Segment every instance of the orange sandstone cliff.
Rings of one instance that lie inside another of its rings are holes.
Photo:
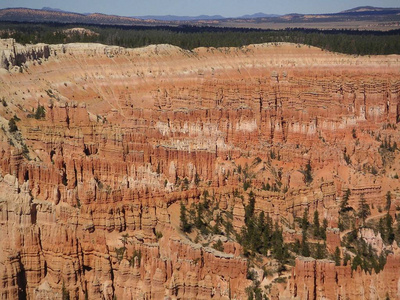
[[[333,254],[337,246],[345,254],[341,241],[346,233],[338,231],[340,204],[347,190],[351,191],[348,205],[356,210],[362,198],[371,207],[370,220],[382,216],[388,190],[392,194],[389,210],[396,223],[396,206],[400,207],[399,181],[400,163],[398,150],[383,152],[381,145],[386,140],[389,145],[400,144],[397,124],[400,120],[400,56],[381,56],[359,57],[330,53],[312,47],[290,44],[252,45],[240,48],[199,48],[189,52],[170,45],[158,45],[137,49],[128,49],[97,44],[41,45],[21,46],[10,40],[1,40],[0,47],[0,227],[0,294],[2,299],[60,299],[67,292],[72,299],[211,299],[247,299],[251,279],[248,275],[249,262],[234,235],[219,234],[224,248],[217,250],[212,247],[215,236],[186,235],[180,228],[180,204],[189,207],[200,202],[205,192],[210,195],[213,214],[208,221],[214,224],[220,214],[230,213],[233,229],[239,232],[244,224],[249,189],[255,194],[255,213],[263,212],[282,225],[285,242],[301,239],[301,230],[290,225],[308,209],[311,221],[314,210],[327,221],[326,247]],[[270,298],[327,299],[375,299],[399,297],[400,268],[397,241],[388,246],[372,232],[363,235],[360,228],[361,237],[379,251],[389,252],[384,270],[377,274],[323,260],[299,257],[294,260],[294,266],[288,265],[284,284],[260,274],[258,280],[272,285],[264,291]],[[307,163],[312,169],[312,181],[303,180]],[[238,172],[239,166],[252,173],[245,178]]]

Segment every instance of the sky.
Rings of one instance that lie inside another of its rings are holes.
[[[247,14],[251,14],[260,12],[268,14],[311,13],[332,13],[360,6],[396,7],[400,7],[400,0],[337,0],[333,1],[327,0],[66,0],[0,0],[0,8],[20,7],[35,8],[40,9],[44,7],[58,8],[67,11],[82,13],[93,13],[95,12],[125,16],[164,15],[195,16],[204,14],[209,15],[221,15],[225,17],[235,17]]]

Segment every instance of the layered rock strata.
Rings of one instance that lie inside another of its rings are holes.
[[[251,170],[257,213],[263,211],[284,225],[290,224],[308,208],[310,212],[318,210],[332,228],[337,227],[339,203],[347,189],[351,189],[350,205],[356,208],[362,196],[372,206],[385,206],[385,192],[399,184],[393,176],[400,167],[394,162],[392,170],[375,174],[370,169],[384,170],[387,166],[378,149],[383,139],[399,140],[399,132],[393,127],[400,119],[400,89],[399,56],[355,57],[325,52],[315,48],[288,44],[253,45],[241,48],[203,48],[187,51],[168,45],[160,45],[137,49],[127,49],[94,44],[42,45],[24,47],[8,40],[1,43],[0,103],[0,172],[2,177],[0,198],[1,234],[0,292],[3,298],[23,297],[40,299],[61,297],[65,291],[75,298],[159,299],[163,297],[174,299],[246,299],[247,261],[227,241],[224,253],[190,241],[179,229],[179,202],[189,206],[200,201],[204,190],[208,191],[220,210],[232,212],[234,228],[239,231],[244,221],[244,207],[249,199],[235,196],[235,190],[243,191],[243,179],[238,166]],[[286,291],[291,298],[318,293],[309,288],[308,267],[297,261],[294,273],[297,281]],[[355,299],[360,295],[349,290],[340,294],[335,283],[331,291],[317,292],[326,297],[344,295]],[[385,268],[382,278],[396,280],[397,257],[391,267]],[[305,183],[303,173],[308,162],[313,170],[313,183]],[[337,234],[328,234],[332,252],[338,245]],[[331,264],[324,262],[325,274],[335,277]],[[267,183],[280,189],[267,191],[260,189]],[[17,130],[11,130],[10,119],[16,120]],[[371,279],[360,279],[365,288]],[[344,268],[343,282],[350,271]],[[43,107],[45,116],[36,114]]]

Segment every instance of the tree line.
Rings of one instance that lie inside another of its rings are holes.
[[[239,47],[251,44],[273,42],[271,43],[286,42],[315,46],[329,51],[359,55],[375,55],[400,54],[400,30],[393,30],[385,32],[377,31],[337,30],[323,30],[298,28],[281,30],[268,30],[241,28],[235,28],[200,26],[123,26],[101,25],[75,24],[71,25],[52,23],[41,24],[35,23],[0,22],[0,38],[14,38],[20,44],[39,43],[46,43],[51,44],[81,42],[93,42],[132,48],[145,46],[153,44],[171,44],[189,50],[199,47]],[[64,30],[76,27],[83,27],[96,33],[95,35],[78,33],[66,33]]]

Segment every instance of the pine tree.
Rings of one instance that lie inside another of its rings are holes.
[[[70,300],[70,296],[69,292],[65,286],[64,280],[62,283],[62,300]]]
[[[225,223],[225,232],[227,237],[229,238],[231,233],[232,233],[233,229],[233,226],[231,220],[228,219]]]
[[[308,229],[308,223],[309,225],[308,218],[308,208],[306,208],[303,214],[301,225],[302,226],[302,230],[304,231]]]
[[[126,246],[128,243],[132,244],[130,240],[129,242],[129,239],[130,237],[128,233],[126,233],[122,235],[120,239],[123,245],[123,247],[126,251]]]
[[[348,204],[349,198],[351,194],[351,193],[350,189],[347,189],[343,197],[342,201],[340,205],[340,210],[342,211],[346,211],[348,208]]]
[[[386,194],[386,201],[385,210],[389,211],[389,210],[391,206],[391,193],[389,190]]]
[[[315,237],[321,236],[320,235],[320,227],[319,218],[319,214],[317,210],[314,211],[313,228],[313,233]]]
[[[389,213],[388,211],[385,218],[386,220],[386,232],[387,242],[390,244],[392,244],[395,238],[394,231],[392,226],[393,222],[393,219]]]
[[[398,149],[396,140],[393,144],[392,148],[391,146],[391,151],[394,152]]]
[[[273,254],[276,259],[278,263],[278,272],[279,274],[286,269],[285,264],[288,258],[289,258],[289,254],[287,246],[284,243],[283,238],[282,231],[279,227],[278,222],[275,223],[275,228],[272,237],[272,246]]]
[[[194,226],[202,232],[200,233],[206,233],[207,229],[204,222],[202,218],[204,209],[205,209],[205,206],[207,206],[207,201],[206,199],[202,202],[204,203],[200,203],[197,205],[196,218],[195,216]]]
[[[362,267],[363,262],[360,256],[358,255],[357,254],[353,260],[352,265],[352,269],[355,270],[356,270],[358,266],[361,266]]]
[[[326,240],[326,231],[328,226],[328,222],[326,218],[324,218],[323,221],[322,227],[320,229],[320,237],[324,240]]]
[[[191,226],[187,220],[186,209],[186,208],[182,201],[180,205],[180,228],[183,232],[187,232],[186,233],[191,231]]]
[[[319,242],[316,247],[316,259],[323,259],[324,257],[324,249],[323,247]]]
[[[348,262],[351,262],[351,258],[349,254],[347,253],[346,253],[343,259],[343,266],[347,266]]]
[[[215,244],[214,242],[213,248],[221,252],[223,252],[224,249],[222,241],[219,239]]]
[[[305,257],[309,257],[310,255],[310,249],[306,236],[303,236],[303,239],[301,245],[301,255]]]
[[[196,171],[195,176],[194,182],[196,186],[198,186],[200,182],[200,178],[198,173]]]
[[[35,113],[34,118],[36,119],[40,119],[45,118],[45,114],[46,115],[44,106],[38,105],[38,106]]]
[[[303,172],[304,176],[304,182],[307,184],[311,183],[313,180],[312,173],[312,169],[309,161],[306,166],[306,168]]]
[[[216,218],[214,226],[213,225],[212,230],[213,234],[217,234],[217,235],[221,234],[220,225],[221,221],[221,217],[220,216],[216,216],[218,217]]]
[[[358,215],[362,220],[362,224],[363,226],[365,225],[365,221],[367,217],[371,214],[369,205],[366,202],[364,195],[361,195],[359,206]]]
[[[386,258],[383,253],[383,250],[379,256],[378,261],[380,271],[381,269],[382,271],[386,263]]]
[[[249,203],[245,208],[245,224],[248,224],[252,218],[254,214],[255,206],[255,197],[253,192],[251,191],[249,194]]]
[[[266,242],[264,232],[267,231],[265,221],[265,215],[263,211],[259,214],[259,217],[257,223],[257,228],[258,244],[259,242],[257,249],[259,253],[265,253],[267,249],[266,248]],[[261,240],[260,238],[261,236]]]
[[[310,255],[310,250],[309,245],[307,241],[307,237],[308,221],[308,208],[306,208],[303,214],[302,223],[302,236],[301,251],[301,255],[307,257],[311,256]]]
[[[269,215],[268,213],[267,215],[267,219],[263,233],[262,237],[263,243],[265,249],[265,253],[266,255],[266,251],[271,248],[271,241],[273,228],[272,227],[272,220]]]
[[[385,242],[386,238],[386,230],[384,222],[384,218],[380,218],[378,225],[378,231],[381,235],[381,237]]]
[[[335,266],[340,266],[341,257],[340,256],[340,251],[339,247],[336,247],[334,254],[334,258],[333,258],[335,262]]]

